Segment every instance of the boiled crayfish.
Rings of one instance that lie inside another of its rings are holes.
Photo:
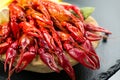
[[[56,72],[60,72],[60,70],[58,67],[58,65],[62,67],[67,73],[71,78],[73,80],[75,80],[75,76],[74,71],[66,55],[67,54],[68,54],[74,59],[85,66],[92,69],[98,69],[100,66],[99,59],[91,43],[93,41],[97,41],[103,38],[102,37],[102,36],[95,33],[96,32],[103,32],[107,34],[112,34],[109,31],[98,26],[89,23],[85,23],[84,17],[83,16],[79,8],[73,5],[60,4],[47,0],[14,0],[8,5],[9,11],[9,22],[0,25],[0,54],[6,54],[5,65],[4,63],[5,72],[6,70],[6,65],[9,64],[9,78],[14,71],[19,72],[25,68],[34,59],[36,55],[39,55],[41,60],[48,66],[53,70]],[[19,56],[19,58],[17,61],[17,63],[13,69],[12,67],[13,65],[17,56]],[[57,59],[57,63],[56,65],[55,56]],[[75,14],[71,13],[71,9],[73,13]]]

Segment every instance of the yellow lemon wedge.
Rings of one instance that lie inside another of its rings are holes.
[[[50,1],[57,2],[61,2],[63,0],[52,0]]]
[[[0,2],[0,11],[3,7],[4,8],[11,2],[13,1],[11,0],[0,0],[1,4]]]
[[[11,2],[13,1],[11,0],[0,0],[0,24],[5,23],[3,22],[8,22],[9,20],[9,12],[7,8],[9,7],[7,7],[10,3]]]

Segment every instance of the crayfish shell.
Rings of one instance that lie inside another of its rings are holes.
[[[50,72],[55,72],[52,70],[42,62],[37,55],[36,58],[30,64],[28,64],[28,66],[24,69],[28,71],[32,71],[32,72],[38,72],[38,73],[50,73]],[[92,23],[92,24],[98,25],[94,18],[90,16],[90,17],[87,18],[85,21],[88,23]],[[72,66],[76,65],[77,64],[79,63],[72,58],[66,53],[66,55],[68,58]],[[99,44],[99,41],[94,41],[92,42],[93,47],[96,48],[98,45]],[[4,61],[5,60],[5,54],[4,54],[0,57],[0,60]],[[16,58],[16,63],[18,58]],[[96,33],[96,34],[100,34],[100,33]],[[61,70],[63,69],[60,67]],[[18,57],[19,57],[19,56]],[[15,64],[14,64],[15,65]]]
[[[26,67],[25,70],[36,72],[43,73],[49,73],[54,71],[52,70],[47,66],[38,58],[37,58],[33,60],[33,62]],[[66,53],[66,55],[68,58],[72,66],[76,65],[77,64],[79,63],[72,58]],[[94,18],[90,16],[90,17],[87,18],[86,21],[87,22],[97,25],[98,25]],[[96,48],[97,48],[97,47],[99,43],[99,41],[96,41],[92,42],[93,47]],[[99,34],[101,33],[97,33],[95,34]],[[60,69],[62,70],[61,66]]]

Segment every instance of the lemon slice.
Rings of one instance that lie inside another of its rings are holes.
[[[4,8],[11,2],[13,1],[11,0],[0,0],[1,4],[0,2],[0,11],[3,7]]]
[[[0,11],[0,24],[1,24],[5,23],[9,21],[9,10],[7,9],[2,9],[4,10]]]
[[[52,0],[50,1],[57,2],[61,2],[63,0]]]

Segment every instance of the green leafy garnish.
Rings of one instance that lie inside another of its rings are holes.
[[[80,9],[82,10],[81,11],[84,17],[84,19],[86,19],[93,13],[95,8],[93,7],[84,7]]]

